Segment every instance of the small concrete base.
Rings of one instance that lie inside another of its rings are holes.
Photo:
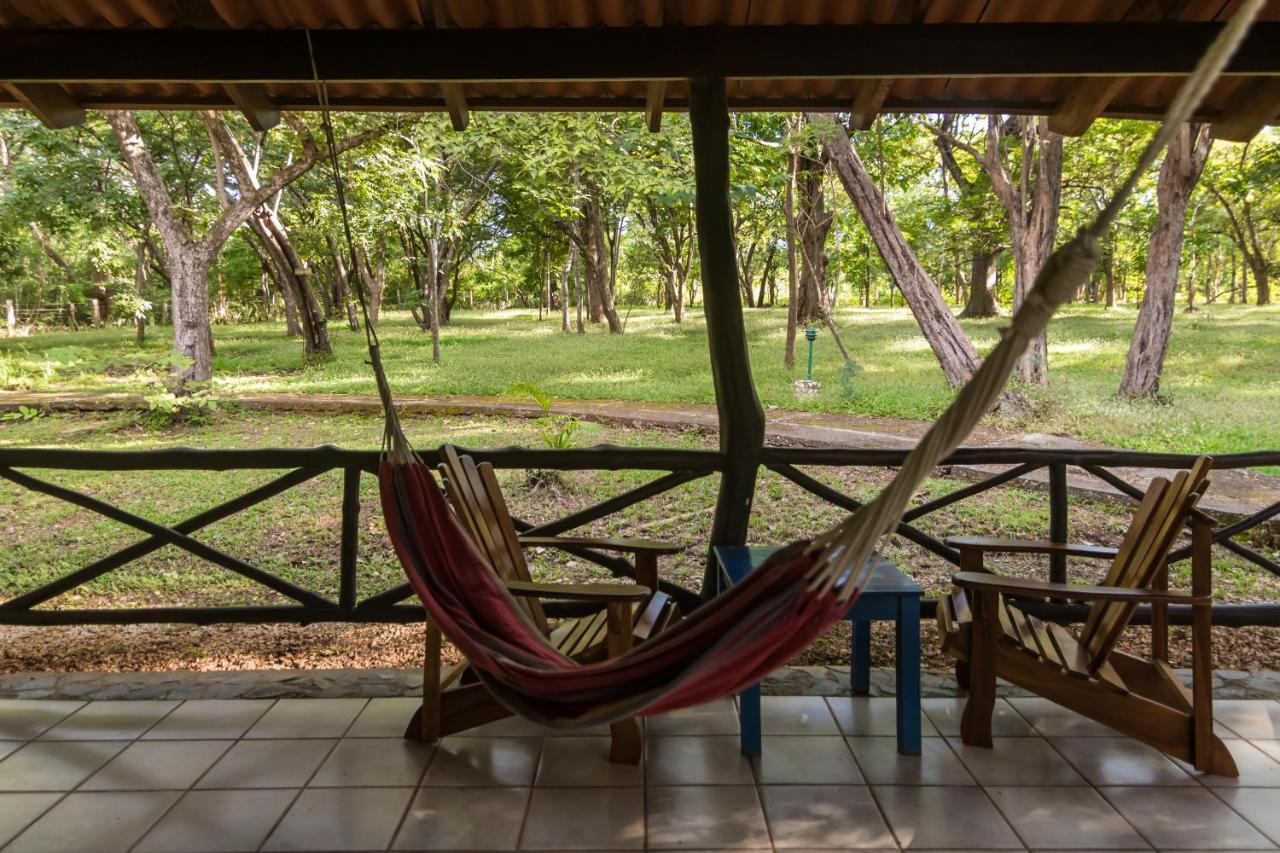
[[[814,397],[818,395],[821,389],[821,383],[815,380],[801,379],[793,382],[794,395],[798,398]]]

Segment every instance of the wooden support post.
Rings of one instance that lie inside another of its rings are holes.
[[[764,414],[752,379],[741,304],[739,300],[737,263],[734,245],[734,223],[729,198],[729,116],[724,78],[693,78],[688,81],[690,122],[693,140],[696,224],[703,282],[703,299],[718,415],[720,449],[726,463],[720,486],[710,539],[712,545],[745,543],[764,435]],[[704,599],[714,594],[715,565],[709,554],[702,587]]]
[[[343,486],[343,498],[341,523],[340,568],[340,581],[339,606],[345,609],[352,609],[356,606],[357,584],[356,566],[358,551],[359,520],[360,512],[360,487],[361,471],[359,467],[352,466],[344,469]]]
[[[1049,466],[1050,511],[1050,540],[1054,542],[1066,543],[1069,537],[1067,474],[1065,463],[1054,463]],[[1065,554],[1056,553],[1050,555],[1050,581],[1054,583],[1067,583],[1067,558]]]

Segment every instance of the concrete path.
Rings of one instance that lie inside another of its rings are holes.
[[[851,414],[789,411],[770,406],[767,412],[767,441],[772,444],[817,447],[873,448],[912,448],[931,423],[902,419],[865,417]],[[713,435],[717,429],[716,409],[711,405],[603,400],[560,400],[553,410],[593,422],[646,428],[699,429]],[[1207,510],[1225,515],[1244,516],[1280,501],[1280,477],[1242,470],[1215,472],[1212,486],[1201,505]],[[240,395],[233,400],[239,408],[249,410],[379,414],[379,401],[371,395],[261,393]],[[503,417],[537,417],[541,412],[532,404],[510,398],[470,395],[397,398],[407,413],[423,415],[479,415]],[[146,407],[142,395],[118,393],[52,392],[0,394],[0,411],[16,409],[20,405],[58,411],[101,411]],[[982,425],[965,444],[974,447],[1021,447],[1039,449],[1114,449],[1105,445],[1086,442],[1069,436],[1001,430]],[[1068,489],[1085,496],[1117,496],[1117,491],[1081,470],[1069,469]],[[1114,469],[1125,480],[1141,488],[1155,476],[1167,473],[1156,468]],[[982,478],[998,472],[1002,466],[964,466],[952,471]],[[1033,482],[1047,482],[1047,472],[1038,471],[1022,479]]]

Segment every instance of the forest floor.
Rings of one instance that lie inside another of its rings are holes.
[[[1050,328],[1050,386],[1023,389],[1034,405],[1024,415],[990,420],[994,428],[1025,433],[1062,434],[1129,449],[1194,453],[1225,453],[1280,447],[1280,308],[1216,305],[1176,314],[1158,402],[1124,402],[1115,397],[1136,313],[1134,306],[1069,305]],[[583,336],[560,333],[558,315],[540,321],[535,311],[458,311],[443,334],[443,364],[431,364],[429,339],[404,312],[387,311],[379,330],[393,387],[405,395],[504,395],[517,383],[532,383],[556,398],[707,404],[714,402],[702,312],[691,308],[683,325],[652,309],[624,309],[627,330],[620,339],[594,327]],[[802,339],[795,369],[782,365],[785,318],[783,309],[745,309],[754,378],[763,402],[780,410],[843,413],[876,418],[933,419],[953,398],[927,344],[907,309],[847,308],[838,311],[837,322],[858,366],[845,368],[825,330],[820,331],[814,354],[814,376],[824,384],[821,395],[798,401],[791,383],[805,374],[806,353]],[[158,394],[169,366],[168,329],[153,329],[145,347],[135,345],[131,328],[112,328],[77,332],[48,332],[0,341],[0,391],[106,391]],[[214,394],[226,400],[254,392],[368,394],[374,391],[363,353],[363,336],[331,321],[335,358],[306,364],[299,341],[284,336],[281,324],[215,325]],[[961,321],[981,351],[993,346],[1004,319]]]
[[[274,626],[0,628],[0,671],[132,670],[411,666],[421,663],[421,626]],[[156,429],[139,412],[58,413],[0,424],[0,447],[46,446],[133,449],[180,445],[197,447],[374,446],[379,437],[379,420],[367,414],[315,414],[219,411],[206,425]],[[342,475],[333,471],[200,532],[202,541],[324,595],[336,596]],[[137,531],[55,500],[2,483],[0,498],[0,599],[32,589],[137,540]],[[273,592],[168,547],[59,597],[53,607],[94,607],[262,604],[279,603]],[[277,477],[279,471],[229,472],[149,471],[126,476],[61,470],[39,475],[168,525]],[[593,524],[584,533],[669,539],[685,547],[660,565],[664,577],[691,588],[699,586],[718,478],[710,475]],[[1048,494],[1033,485],[1015,482],[925,516],[916,524],[935,537],[956,533],[1043,537],[1048,527]],[[515,512],[537,524],[563,515],[651,480],[652,472],[574,472],[533,480],[525,472],[503,471],[500,480]],[[809,495],[779,476],[764,471],[757,487],[749,537],[753,543],[782,543],[813,534],[841,518],[841,511]],[[436,414],[406,420],[410,441],[425,447],[448,441],[472,447],[541,443],[537,424],[527,419]],[[361,597],[401,583],[402,575],[383,530],[373,479],[365,477],[361,494],[359,570]],[[714,440],[703,428],[639,428],[585,421],[574,443],[690,447],[712,447]],[[1218,632],[1217,666],[1230,669],[1280,669],[1280,629],[1225,629]],[[1280,580],[1223,551],[1214,551],[1215,595],[1225,602],[1280,601]],[[1072,539],[1115,545],[1126,526],[1130,505],[1110,498],[1075,498],[1071,508]],[[934,597],[947,589],[953,566],[909,543],[895,538],[885,551]],[[816,471],[815,476],[856,498],[867,499],[889,480],[889,470],[842,468]],[[549,580],[600,579],[599,570],[556,553],[539,552],[533,560],[535,576]],[[802,663],[840,663],[848,658],[848,631],[842,623],[797,660]],[[918,500],[936,498],[970,482],[958,476],[939,476],[922,486]],[[1044,571],[1034,558],[1011,557],[999,566],[1010,573],[1037,577]],[[925,626],[926,665],[943,667],[932,625]],[[891,639],[878,631],[874,660],[881,666],[891,660]],[[1097,579],[1100,566],[1073,560],[1072,579]],[[1140,651],[1150,642],[1144,629],[1134,628],[1125,643]],[[1249,543],[1276,560],[1280,545],[1261,537]],[[1175,663],[1185,663],[1185,636],[1175,632]],[[1174,567],[1174,584],[1186,583],[1185,563]]]

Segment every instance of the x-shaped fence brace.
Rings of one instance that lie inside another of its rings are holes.
[[[422,616],[419,608],[403,604],[413,593],[406,583],[358,600],[356,596],[360,477],[365,465],[302,466],[225,502],[169,526],[146,519],[100,499],[37,478],[9,467],[0,466],[0,478],[94,512],[148,534],[146,538],[40,587],[0,603],[0,621],[20,621],[45,613],[32,608],[170,544],[276,591],[302,606],[290,608],[189,608],[151,609],[153,615],[207,615],[195,621],[252,621],[252,613],[292,620],[408,621]],[[332,470],[344,470],[339,598],[336,602],[195,539],[192,534]],[[953,564],[958,564],[958,552],[911,522],[1048,466],[1051,477],[1051,525],[1066,533],[1065,461],[1038,461],[1017,463],[1003,471],[916,506],[905,513],[896,531],[905,539]],[[677,470],[555,520],[537,525],[516,517],[513,521],[522,535],[555,536],[589,524],[714,472],[702,466],[699,470]],[[1231,538],[1280,514],[1279,501],[1242,519],[1215,528],[1212,541],[1279,577],[1280,564]],[[796,467],[799,462],[766,461],[766,467],[810,493],[845,510],[854,511],[863,503]],[[1280,606],[1272,604],[1218,605],[1215,609],[1230,624],[1255,624],[1242,615],[1247,609],[1268,624],[1280,622]],[[605,568],[618,577],[635,577],[635,566],[627,560],[582,545],[562,549]],[[1142,491],[1100,464],[1078,460],[1078,467],[1130,498],[1140,499]],[[698,606],[698,593],[664,580],[660,586],[687,607]],[[93,615],[92,621],[109,622],[111,611],[77,611]],[[1185,547],[1170,553],[1170,563],[1188,558],[1191,549]],[[814,453],[816,464],[833,465],[828,452]],[[861,462],[881,466],[893,463],[886,458]],[[1053,498],[1055,479],[1062,498]]]

